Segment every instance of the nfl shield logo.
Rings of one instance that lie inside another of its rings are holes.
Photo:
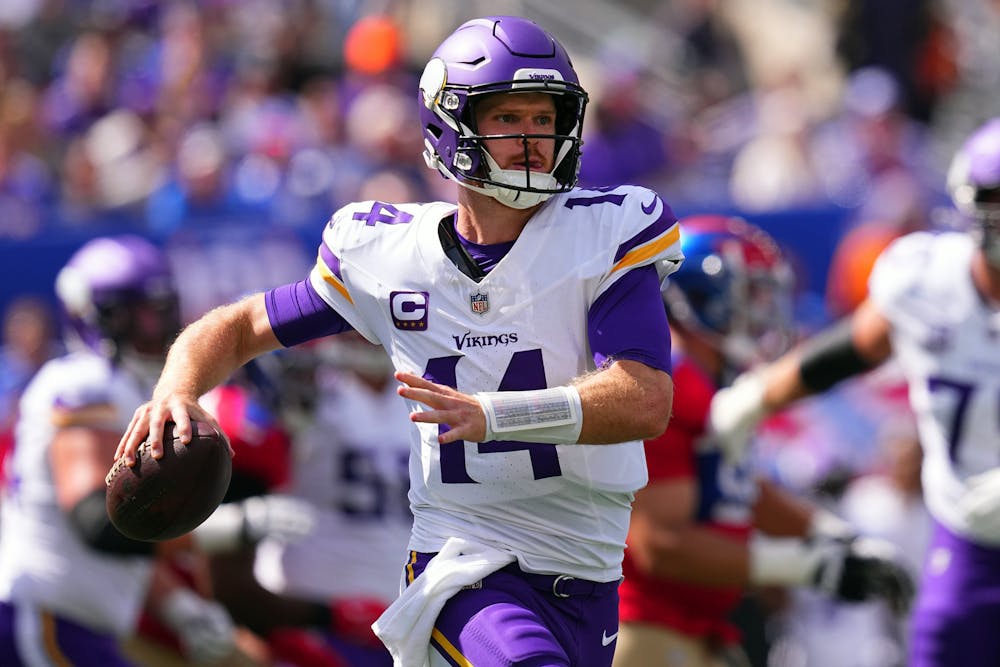
[[[489,309],[489,299],[487,294],[477,292],[470,296],[470,303],[472,312],[481,315],[485,314]]]

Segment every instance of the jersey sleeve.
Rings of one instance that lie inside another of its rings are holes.
[[[42,382],[51,382],[53,389],[51,396],[51,422],[58,427],[78,426],[115,429],[120,422],[121,416],[115,406],[109,372],[104,364],[79,357],[71,357],[57,360],[46,367]]]
[[[885,317],[897,323],[904,314],[904,303],[907,295],[929,265],[932,249],[933,234],[923,232],[917,232],[899,238],[888,245],[875,262],[869,280],[869,297]]]
[[[360,221],[367,211],[371,210],[373,202],[360,202],[347,205],[336,212],[325,227],[315,263],[310,273],[309,279],[314,291],[355,329],[371,342],[380,344],[375,331],[364,322],[357,300],[360,295],[352,291],[350,271],[346,256],[361,242],[357,233],[358,226],[366,224]]]
[[[608,269],[601,282],[598,292],[602,293],[628,272],[637,267],[651,265],[655,267],[660,282],[679,268],[683,260],[680,244],[680,231],[677,219],[669,205],[656,193],[646,188],[637,186],[624,186],[615,190],[624,195],[614,229],[615,239],[610,239],[614,252]]]

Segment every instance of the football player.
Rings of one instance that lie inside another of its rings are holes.
[[[257,546],[255,568],[257,581],[274,594],[329,605],[329,640],[350,664],[391,667],[393,659],[369,627],[398,595],[401,556],[405,553],[412,521],[408,500],[409,425],[406,404],[397,397],[392,365],[384,349],[371,344],[356,332],[349,332],[285,352],[287,383],[299,386],[281,394],[310,394],[310,404],[301,410],[288,404],[283,414],[300,413],[286,421],[297,426],[293,434],[295,457],[287,492],[316,506],[314,529],[301,541],[266,540]],[[315,576],[329,567],[329,563],[338,563],[329,576]]]
[[[154,557],[190,547],[190,537],[158,544],[127,539],[112,526],[105,509],[105,476],[111,465],[115,447],[132,413],[152,387],[168,344],[180,327],[177,298],[169,268],[162,253],[148,241],[134,236],[96,238],[78,249],[58,275],[56,290],[67,317],[67,354],[49,361],[39,370],[22,397],[10,473],[4,492],[0,525],[0,664],[65,664],[102,666],[131,664],[118,647],[120,640],[132,635],[145,604],[178,636],[188,658],[208,662],[225,656],[233,650],[233,624],[223,608],[185,586]]]
[[[765,231],[740,219],[718,215],[698,215],[680,221],[685,264],[665,282],[664,296],[674,344],[673,375],[676,390],[672,419],[664,435],[645,442],[650,483],[636,494],[624,563],[625,578],[621,587],[621,625],[614,667],[664,666],[717,667],[749,663],[739,646],[739,632],[729,619],[747,586],[812,586],[837,598],[856,601],[884,595],[903,612],[913,591],[910,576],[895,562],[891,545],[871,540],[854,540],[851,528],[836,517],[753,475],[747,462],[728,460],[705,437],[709,404],[716,387],[724,385],[741,369],[776,357],[790,345],[793,333],[791,313],[792,272],[774,240]]]
[[[995,630],[1000,611],[1000,424],[997,413],[1000,393],[1000,118],[993,118],[970,135],[953,159],[947,182],[955,205],[973,221],[971,232],[913,233],[896,240],[881,254],[870,277],[868,298],[845,321],[773,363],[741,378],[714,398],[709,416],[715,431],[730,450],[739,450],[761,417],[803,396],[821,392],[844,379],[874,367],[894,356],[906,378],[924,455],[922,474],[925,499],[936,524],[923,570],[911,626],[909,666],[1000,665],[1000,641]]]
[[[67,353],[43,365],[26,390],[21,404],[0,521],[0,664],[25,664],[124,665],[137,656],[160,650],[135,639],[143,609],[162,624],[171,643],[167,654],[179,647],[185,660],[210,663],[236,651],[233,621],[222,605],[197,593],[169,563],[174,556],[228,551],[250,541],[280,534],[291,538],[306,531],[276,512],[271,502],[236,503],[223,507],[189,535],[159,545],[127,539],[113,527],[105,509],[105,476],[112,464],[115,448],[134,410],[152,388],[170,343],[181,327],[173,274],[161,249],[139,236],[124,235],[92,239],[75,252],[57,276],[56,293],[65,315]],[[118,648],[123,639],[128,639],[124,653]]]
[[[139,443],[149,438],[154,453],[162,452],[161,427],[171,418],[188,438],[191,418],[210,419],[196,399],[252,357],[277,348],[352,329],[389,352],[412,423],[408,497],[414,519],[404,573],[408,586],[376,624],[379,635],[402,664],[469,662],[481,666],[520,664],[610,666],[618,622],[618,585],[633,493],[647,482],[641,438],[658,436],[667,427],[672,399],[668,328],[659,292],[660,281],[682,262],[675,216],[656,192],[633,186],[587,190],[575,189],[586,97],[564,47],[535,23],[512,15],[469,20],[443,41],[423,71],[417,98],[428,165],[459,185],[457,202],[394,205],[377,201],[356,202],[337,211],[325,229],[310,278],[216,309],[186,329],[175,343],[150,401],[137,410],[116,454],[132,463]]]

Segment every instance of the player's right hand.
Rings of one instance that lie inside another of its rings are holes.
[[[915,593],[915,585],[910,573],[900,560],[897,548],[887,541],[875,538],[862,537],[841,545],[839,549],[829,549],[817,571],[814,586],[841,600],[848,602],[859,602],[882,598],[896,615],[904,615],[909,612]]]
[[[731,386],[720,389],[716,392],[710,404],[706,435],[717,441],[728,461],[737,462],[743,459],[753,435],[760,422],[767,414],[763,403],[765,379],[761,370],[745,372],[737,377]]]
[[[212,600],[205,599],[188,589],[179,588],[169,594],[162,604],[161,611],[162,618],[178,637],[186,657],[196,664],[210,665],[223,659],[233,651],[235,643],[234,624],[229,614],[223,606]]]
[[[208,423],[219,433],[225,434],[215,418],[198,403],[197,399],[187,398],[177,395],[169,395],[164,399],[154,399],[138,407],[133,414],[132,418],[121,439],[114,455],[114,460],[124,458],[128,466],[134,465],[137,451],[144,442],[149,442],[151,452],[154,458],[160,458],[163,454],[163,436],[166,423],[172,421],[175,425],[175,432],[182,442],[189,443],[193,435],[192,422],[199,421]],[[230,456],[235,454],[231,444],[229,444]]]

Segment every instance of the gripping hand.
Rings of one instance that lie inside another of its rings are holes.
[[[274,495],[252,496],[240,502],[223,504],[202,524],[192,532],[198,546],[206,553],[218,553],[229,552],[254,544],[267,537],[288,542],[297,540],[310,533],[315,522],[315,511],[310,503],[290,496]]]
[[[995,468],[970,477],[966,481],[966,490],[964,494],[959,500],[957,505],[969,526],[976,534],[995,541],[1000,538],[1000,468]]]
[[[180,588],[171,593],[164,601],[160,610],[161,617],[177,636],[186,657],[196,664],[210,665],[221,660],[230,654],[234,647],[234,624],[225,608],[216,602],[201,597],[191,590]]]
[[[761,371],[740,374],[731,386],[718,390],[713,397],[709,410],[707,429],[709,437],[713,438],[720,446],[728,461],[739,461],[743,459],[755,429],[766,414],[763,400],[765,381]]]
[[[899,561],[897,549],[889,542],[874,538],[859,538],[848,543],[841,543],[838,549],[829,549],[820,563],[814,578],[814,586],[839,599],[849,602],[859,602],[883,598],[895,614],[903,615],[908,612],[913,600],[915,589],[913,579],[906,567]]]

